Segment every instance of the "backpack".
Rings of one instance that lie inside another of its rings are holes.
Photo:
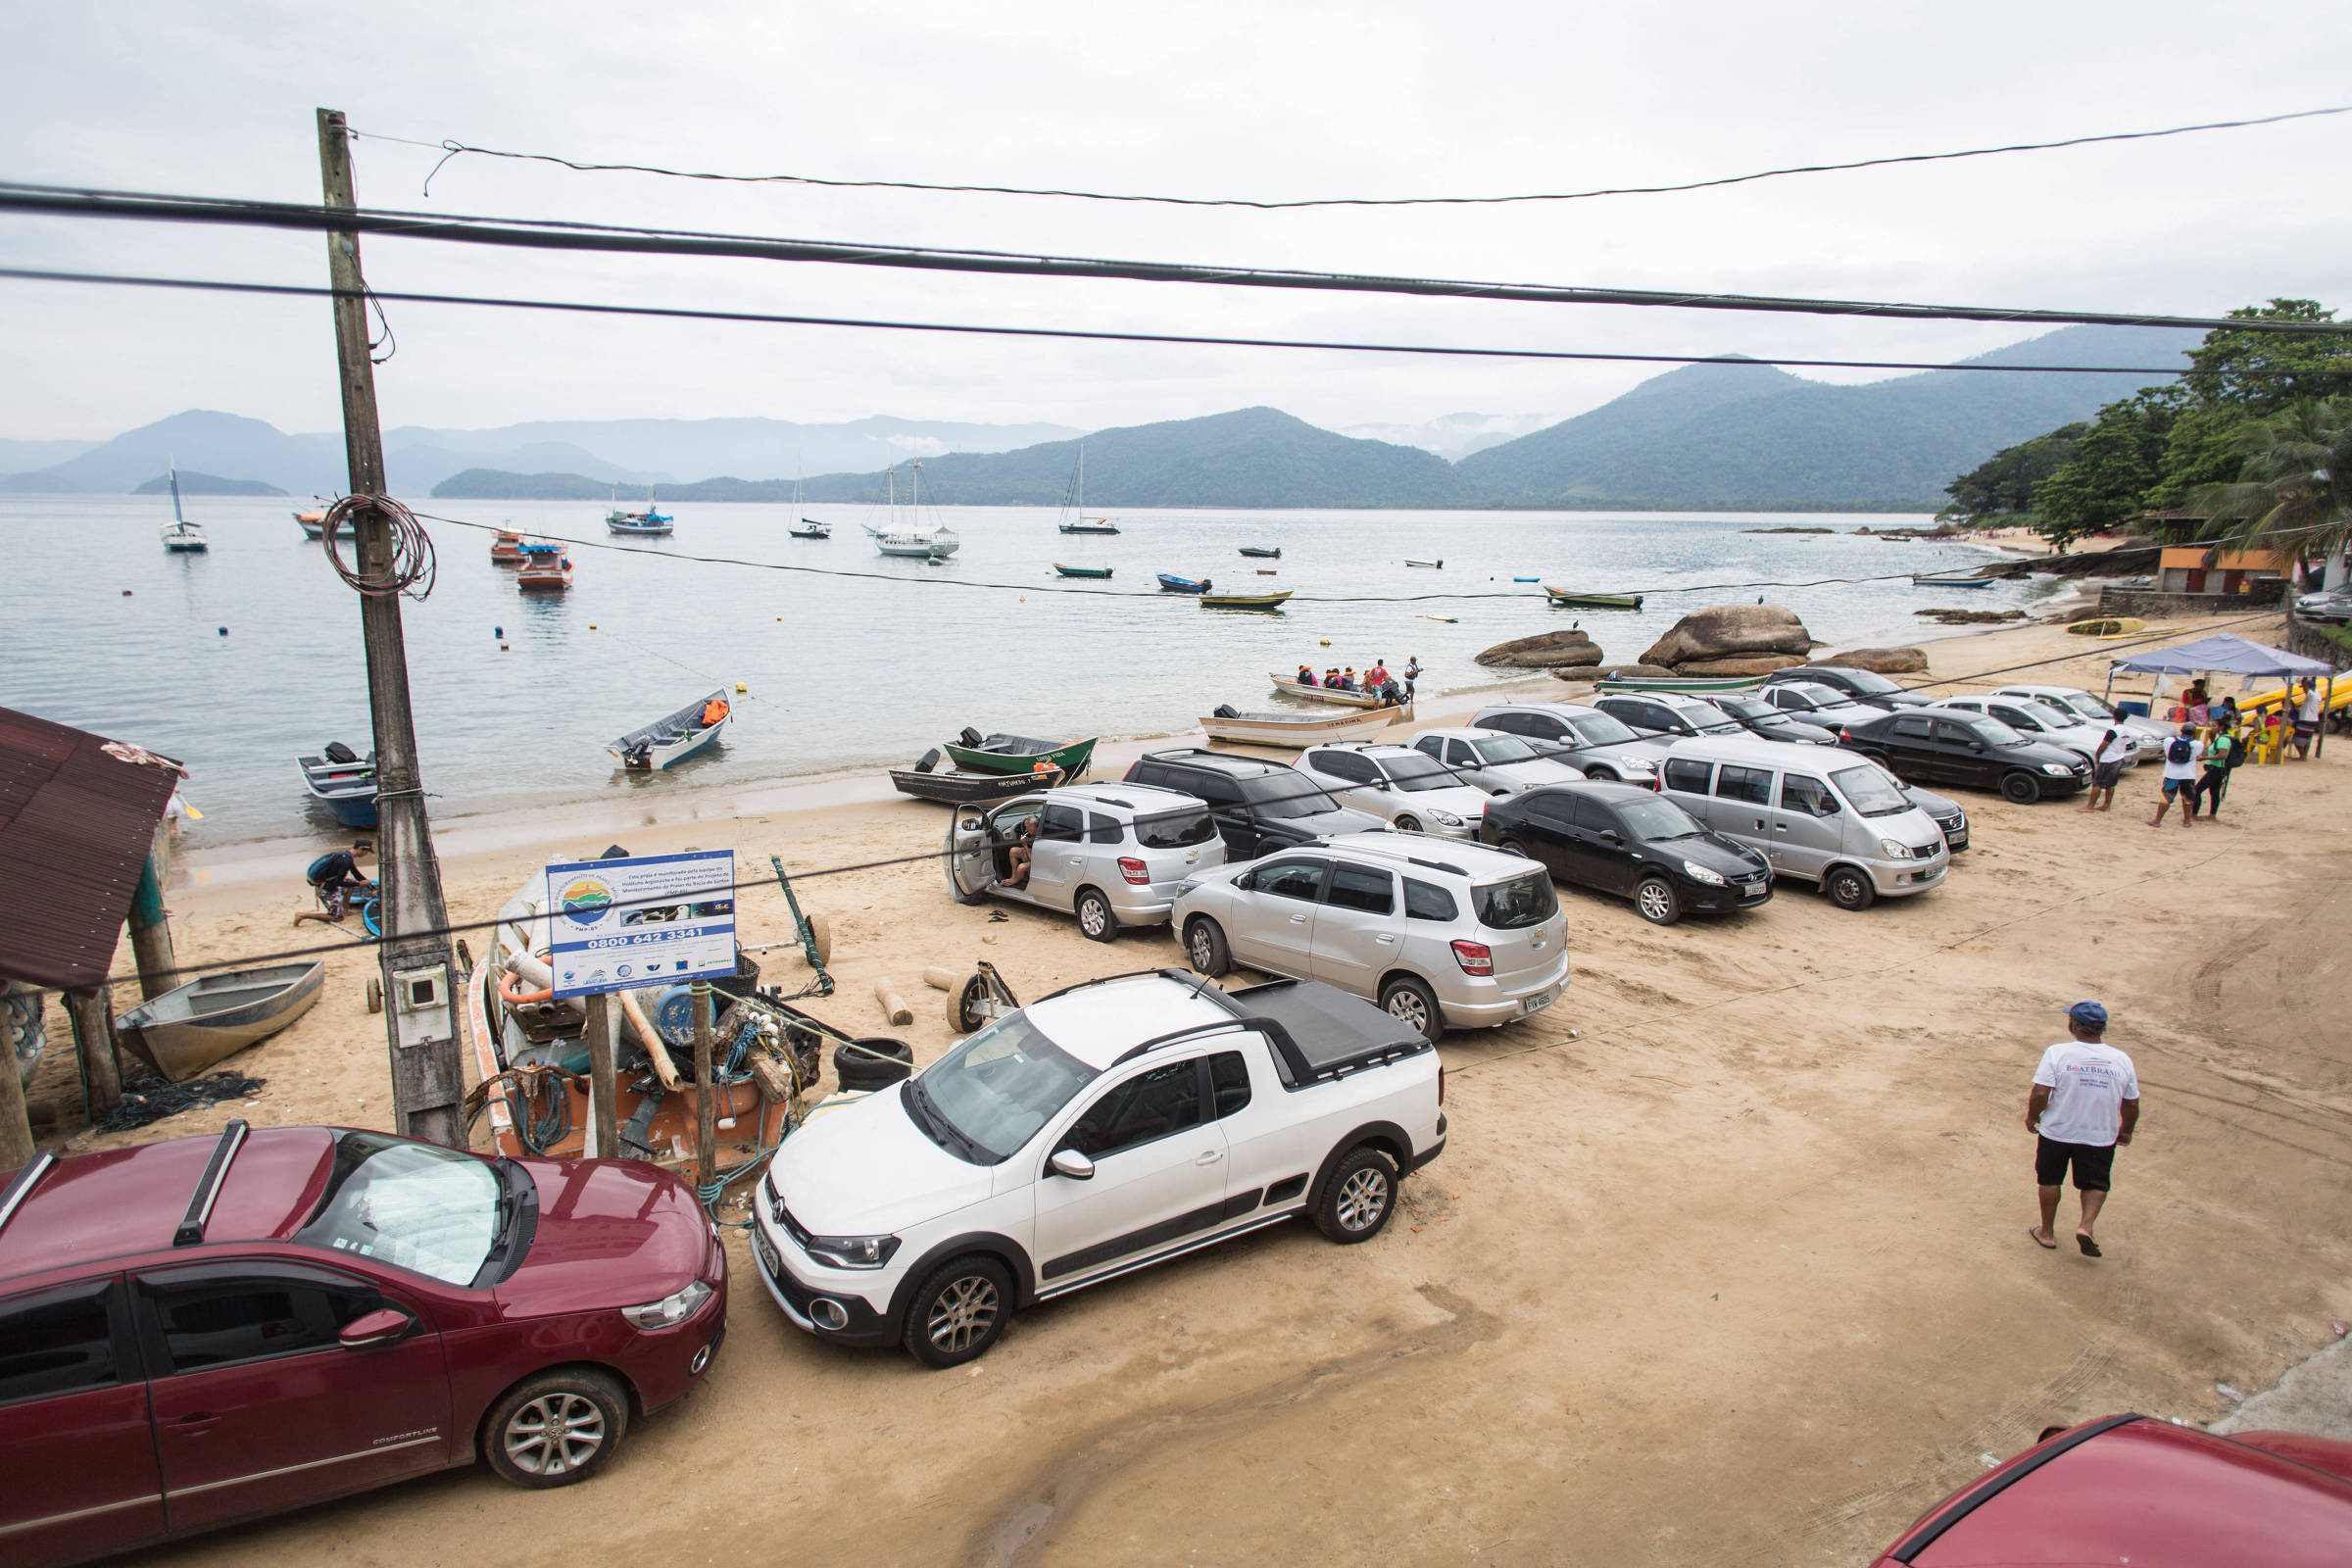
[[[2166,757],[2168,762],[2176,764],[2187,763],[2192,760],[2195,751],[2194,744],[2184,737],[2176,737],[2167,744]]]
[[[2233,733],[2229,738],[2229,752],[2227,766],[2233,768],[2242,764],[2247,754],[2247,747],[2242,737]]]

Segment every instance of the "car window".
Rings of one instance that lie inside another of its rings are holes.
[[[1403,879],[1405,906],[1407,917],[1451,922],[1458,917],[1458,907],[1451,894],[1445,889],[1407,877]]]
[[[324,1195],[294,1241],[321,1250],[356,1253],[455,1285],[471,1285],[488,1259],[504,1219],[505,1195],[494,1168],[473,1155],[382,1133],[353,1131],[339,1134]]]
[[[1358,753],[1332,751],[1313,754],[1311,765],[1317,770],[1351,784],[1373,784],[1380,779],[1380,771],[1371,760]],[[1434,768],[1437,764],[1425,758],[1420,760],[1423,766]]]
[[[1938,705],[1954,710],[1973,712],[1980,712],[1984,710],[1984,706],[1981,700],[1973,699],[1952,699]]]
[[[1839,809],[1838,804],[1826,784],[1813,778],[1791,772],[1782,776],[1780,808],[1810,817],[1825,817],[1837,814]]]
[[[1334,866],[1325,902],[1332,906],[1381,914],[1391,914],[1395,907],[1394,879],[1388,871],[1341,862]]]
[[[1788,684],[1777,684],[1766,688],[1766,700],[1778,709],[1788,711],[1808,711],[1814,705]]]
[[[1931,721],[1923,717],[1913,716],[1898,716],[1892,721],[1891,732],[1896,738],[1927,739],[1931,734]]]
[[[1491,929],[1506,930],[1522,929],[1542,924],[1557,912],[1557,899],[1548,873],[1535,870],[1503,882],[1474,888],[1473,900],[1480,924]]]
[[[1621,720],[1609,714],[1597,713],[1578,716],[1573,722],[1574,731],[1586,744],[1595,746],[1619,744],[1637,739],[1633,731]]]
[[[1056,1146],[1101,1160],[1199,1124],[1200,1117],[1200,1057],[1192,1057],[1145,1072],[1107,1089],[1074,1123]]]
[[[1774,710],[1770,704],[1757,699],[1747,698],[1718,697],[1712,700],[1715,707],[1736,718],[1749,719],[1769,716]]]
[[[1768,804],[1771,798],[1773,774],[1770,769],[1730,764],[1726,763],[1719,769],[1715,791],[1716,797],[1757,804]]]
[[[1667,788],[1693,794],[1708,794],[1712,764],[1688,758],[1672,758],[1667,760],[1664,771],[1664,783]]]
[[[1538,732],[1532,729],[1525,715],[1506,712],[1488,715],[1475,721],[1479,727],[1499,732],[1524,735]]]
[[[1897,783],[1890,780],[1885,771],[1872,764],[1842,769],[1831,775],[1831,780],[1856,810],[1868,818],[1894,814],[1909,808],[1911,804]]]
[[[1259,868],[1251,874],[1251,887],[1258,893],[1311,903],[1318,899],[1326,865],[1323,860],[1280,860]]]
[[[1795,688],[1818,708],[1840,706],[1850,701],[1848,695],[1833,687],[1817,683],[1803,683]]]
[[[1521,794],[1517,799],[1517,805],[1529,815],[1547,822],[1565,824],[1573,820],[1576,797],[1568,792],[1546,788]]]
[[[1569,798],[1569,820],[1577,827],[1595,832],[1616,827],[1617,823],[1607,808],[1590,795],[1578,794]]]
[[[1060,1049],[1020,1011],[984,1027],[908,1082],[923,1118],[942,1121],[967,1148],[980,1151],[979,1163],[996,1163],[1015,1153],[1098,1074]],[[929,1137],[955,1153],[956,1147],[918,1122]]]
[[[1451,769],[1441,763],[1418,754],[1405,754],[1381,758],[1379,765],[1396,787],[1407,793],[1419,793],[1451,788],[1463,782]],[[1371,759],[1358,759],[1369,763]]]
[[[240,1278],[212,1277],[180,1283],[170,1278],[144,1277],[140,1286],[161,1335],[171,1372],[184,1374],[214,1367],[282,1357],[335,1347],[343,1327],[385,1304],[379,1293],[358,1282],[305,1271],[301,1273],[258,1273]]]
[[[1497,736],[1477,741],[1472,749],[1477,757],[1492,764],[1506,764],[1538,760],[1538,755],[1534,748],[1516,736]]]
[[[1850,692],[1873,696],[1899,693],[1902,689],[1898,684],[1878,673],[1866,670],[1848,670],[1841,672],[1840,679]]]
[[[1138,817],[1134,823],[1138,843],[1145,848],[1162,849],[1190,847],[1207,842],[1217,835],[1214,823],[1207,810],[1198,808],[1186,808]]]
[[[1075,807],[1056,803],[1048,805],[1041,813],[1039,829],[1037,836],[1040,841],[1058,842],[1079,842],[1083,835],[1084,813]]]
[[[1707,831],[1700,823],[1673,802],[1652,797],[1625,803],[1620,808],[1621,816],[1632,838],[1645,842],[1657,842],[1698,835]]]
[[[1441,756],[1446,742],[1440,737],[1431,735],[1421,737],[1412,744],[1414,749],[1434,758]]]
[[[118,1377],[108,1299],[115,1283],[111,1279],[29,1295],[0,1303],[0,1405],[26,1399],[46,1397],[113,1385]]]
[[[1984,717],[1972,721],[1968,726],[1976,738],[1995,746],[2009,746],[2025,744],[2025,736],[1999,719],[1991,717]]]
[[[1251,780],[1249,796],[1256,810],[1267,818],[1305,818],[1342,809],[1336,801],[1309,775],[1294,769],[1284,770]]]
[[[1458,738],[1448,740],[1444,760],[1455,767],[1475,768],[1481,765],[1481,749],[1475,749],[1467,742]],[[1518,747],[1524,749],[1524,743],[1513,740],[1498,740],[1493,744],[1498,747]]]
[[[1103,813],[1089,812],[1087,820],[1088,842],[1096,844],[1118,844],[1124,841],[1124,828],[1118,819]]]
[[[1243,1054],[1238,1052],[1223,1052],[1208,1057],[1212,1098],[1212,1116],[1220,1119],[1247,1107],[1250,1100],[1250,1078]]]
[[[2023,732],[2030,733],[2038,732],[2043,726],[2021,709],[2003,705],[1988,707],[1986,710],[1992,716]]]

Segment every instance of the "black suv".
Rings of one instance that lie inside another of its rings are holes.
[[[1226,846],[1228,863],[1247,860],[1322,837],[1368,831],[1387,826],[1378,816],[1339,805],[1317,781],[1296,768],[1271,761],[1196,748],[1182,748],[1147,754],[1123,775],[1127,782],[1175,790],[1205,801]]]
[[[1880,673],[1849,666],[1826,665],[1797,665],[1772,671],[1763,677],[1763,684],[1770,685],[1790,681],[1816,682],[1841,692],[1855,703],[1889,710],[1926,706],[1935,699],[1909,691]]]

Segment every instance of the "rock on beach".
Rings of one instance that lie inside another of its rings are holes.
[[[1915,646],[1852,650],[1821,662],[1862,669],[1886,675],[1924,673],[1930,668],[1925,651]]]
[[[1550,631],[1498,644],[1478,655],[1475,662],[1483,666],[1553,669],[1597,665],[1603,657],[1602,650],[1581,629]]]
[[[1684,674],[1735,674],[1761,673],[1799,662],[1816,644],[1801,621],[1788,608],[1776,605],[1729,605],[1702,608],[1682,617],[1642,658],[1642,663],[1668,666]]]

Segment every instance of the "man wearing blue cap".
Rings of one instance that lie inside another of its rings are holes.
[[[2071,1165],[2082,1211],[2076,1239],[2084,1256],[2102,1256],[2092,1229],[2109,1191],[2116,1146],[2131,1143],[2139,1112],[2139,1093],[2132,1061],[2126,1054],[2102,1043],[2109,1016],[2100,1003],[2082,1000],[2067,1009],[2071,1039],[2048,1047],[2034,1074],[2026,1118],[2027,1128],[2039,1136],[2035,1163],[2041,1221],[2028,1233],[2039,1248],[2055,1250],[2054,1224],[2067,1172]]]

